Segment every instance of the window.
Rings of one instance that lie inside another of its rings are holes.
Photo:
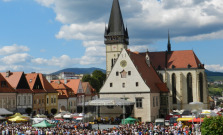
[[[7,87],[7,85],[6,81],[1,81],[1,87]]]
[[[153,97],[153,107],[155,107],[155,97]]]
[[[119,72],[116,72],[116,76],[119,76]]]
[[[142,98],[136,98],[136,108],[142,108]]]
[[[176,75],[174,74],[172,74],[172,96],[173,104],[177,104],[176,91]]]
[[[44,99],[42,99],[42,103],[44,104]]]
[[[32,97],[28,96],[28,104],[31,104],[31,98]]]
[[[158,106],[158,95],[156,98],[156,106]]]
[[[126,78],[126,75],[127,73],[124,69],[121,73],[121,78]]]
[[[131,75],[131,71],[128,71],[128,75],[130,76]]]
[[[39,99],[39,104],[41,104],[41,99]]]
[[[18,105],[22,104],[21,103],[20,100],[20,96],[18,96]]]
[[[36,100],[34,100],[34,104],[36,104]]]
[[[24,98],[24,105],[26,105],[26,95]]]
[[[137,83],[139,82],[136,82],[136,86],[137,88],[139,84]]]
[[[51,96],[51,105],[53,102],[53,98]]]
[[[47,96],[47,105],[49,102],[49,100]]]
[[[122,83],[122,87],[125,88],[125,83]]]
[[[71,102],[71,107],[72,105],[72,100]]]
[[[110,87],[113,87],[113,85],[114,84],[110,83]]]
[[[193,93],[192,88],[192,77],[191,73],[188,73],[187,76],[187,97],[188,103],[193,102],[193,94],[192,91]]]
[[[201,72],[199,75],[199,83],[200,97],[200,102],[203,102],[203,74]]]
[[[54,103],[56,103],[56,98],[54,98]]]

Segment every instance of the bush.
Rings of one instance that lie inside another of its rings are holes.
[[[28,115],[30,115],[32,111],[32,108],[26,108],[25,111]]]
[[[223,117],[221,116],[217,116],[215,117],[205,118],[201,128],[202,135],[223,135]]]
[[[51,112],[54,116],[57,112],[57,109],[53,108],[52,110],[51,108]]]

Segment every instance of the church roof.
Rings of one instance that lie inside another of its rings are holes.
[[[120,7],[119,2],[118,0],[113,0],[113,3],[110,16],[108,27],[106,33],[104,34],[110,36],[117,35],[125,35],[126,33],[124,25],[121,11]]]
[[[151,93],[168,92],[168,89],[165,83],[163,83],[155,70],[152,65],[149,66],[147,65],[145,56],[143,56],[136,52],[132,52],[127,50],[128,53],[135,66],[143,79],[147,85],[151,90]]]
[[[191,68],[204,68],[204,66],[200,61],[196,55],[193,51],[194,50],[184,50],[182,51],[177,51],[165,52],[167,51],[159,52],[149,52],[149,55],[152,63],[155,69],[172,69],[176,68],[180,69]],[[145,53],[139,53],[143,56],[145,56],[147,54]]]

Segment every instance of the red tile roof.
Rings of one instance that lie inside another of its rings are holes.
[[[80,84],[81,86],[81,80],[79,79],[67,79],[67,83],[65,84],[64,81],[65,80],[60,80],[61,83],[64,83],[67,87],[71,88],[76,95],[79,87]]]
[[[2,76],[9,82],[11,86],[15,89],[17,88],[18,84],[23,73],[24,72],[10,72],[10,74],[7,78],[6,76],[6,72],[1,72]]]
[[[88,87],[90,88],[90,90],[92,96],[95,95],[95,89],[91,86],[89,82],[82,82],[82,87],[85,94]]]
[[[6,79],[9,84],[14,88],[17,93],[31,93],[33,92],[29,89],[17,89],[17,87],[21,79],[23,74],[25,73],[23,72],[9,72],[9,76],[8,77],[6,72],[1,72],[1,74],[4,78],[5,79]]]
[[[150,66],[147,65],[145,56],[143,56],[138,53],[134,53],[130,51],[127,50],[127,54],[128,53],[130,57],[137,69],[139,73],[149,88],[150,88],[152,94],[153,93],[159,93],[160,91],[165,92],[166,89],[168,89],[166,85],[162,82],[157,73],[151,64]],[[165,88],[159,89],[162,87],[157,87],[161,84],[163,84],[162,86],[167,88],[163,89]]]
[[[0,93],[16,93],[15,89],[10,85],[4,77],[0,74],[0,81],[2,84],[2,81],[6,81],[6,87],[1,87],[1,83],[0,86]]]
[[[152,63],[155,68],[158,69],[160,66],[160,69],[166,69],[164,68],[171,69],[172,69],[173,65],[176,68],[188,68],[188,65],[192,66],[189,68],[204,68],[204,67],[199,60],[193,51],[194,50],[182,50],[184,51],[180,51],[162,52],[149,52],[149,55]],[[139,53],[144,56],[147,54],[145,53]]]
[[[38,73],[40,79],[43,87],[46,92],[49,93],[58,93],[47,80],[45,77],[46,76],[44,76],[40,73]]]
[[[70,92],[73,92],[71,88],[70,88],[64,84],[59,80],[51,80],[51,83],[50,83],[55,90],[57,90],[58,94],[59,92],[58,98],[60,99],[64,99],[66,95],[66,98],[71,97],[75,97],[75,95],[69,95]],[[62,94],[64,95],[60,95],[60,92],[64,93]]]
[[[27,75],[26,73],[26,78],[30,87],[31,90],[35,93],[45,93],[47,92],[43,89],[33,89],[34,85],[37,80],[36,80],[38,77],[38,73],[28,73]]]

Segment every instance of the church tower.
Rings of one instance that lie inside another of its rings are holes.
[[[123,21],[122,15],[120,7],[119,2],[118,0],[113,0],[113,3],[110,16],[108,27],[105,27],[104,40],[104,42],[106,46],[106,74],[109,75],[111,71],[111,70],[120,54],[123,48],[126,49],[127,49],[127,45],[129,44],[129,39],[127,27],[125,28]]]

